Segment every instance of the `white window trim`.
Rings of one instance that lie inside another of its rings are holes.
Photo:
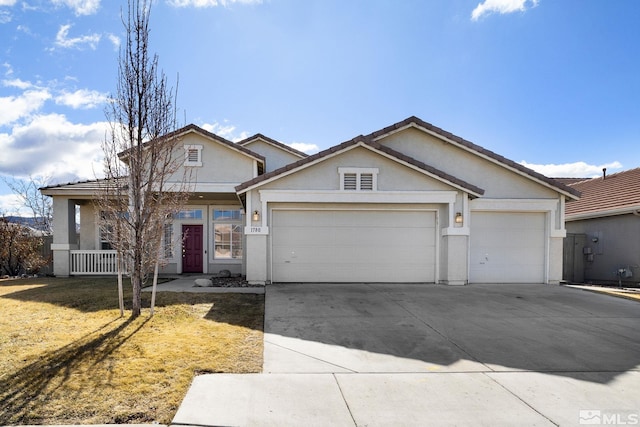
[[[211,205],[210,207],[209,220],[211,229],[210,230],[211,235],[210,238],[210,263],[215,264],[240,264],[243,262],[244,256],[237,258],[229,257],[231,258],[216,258],[215,253],[216,242],[215,241],[215,224],[220,223],[236,225],[240,226],[240,229],[243,235],[241,241],[243,254],[245,250],[244,229],[245,215],[241,206],[235,205]],[[215,210],[236,210],[240,211],[240,219],[236,221],[216,221],[213,217]]]
[[[377,191],[377,175],[380,169],[376,168],[347,167],[339,167],[338,171],[340,179],[340,191]],[[345,190],[345,174],[356,174],[356,190]],[[363,190],[360,188],[361,184],[361,176],[364,174],[372,174],[372,190]]]
[[[184,145],[185,153],[185,159],[184,166],[197,167],[202,167],[202,153],[203,145]],[[198,161],[189,161],[189,152],[192,150],[197,150],[197,155]]]

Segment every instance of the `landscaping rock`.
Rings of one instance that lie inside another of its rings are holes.
[[[231,277],[222,278],[215,274],[211,279],[213,283],[213,287],[228,287],[226,288],[235,287],[263,287],[263,285],[255,285],[249,284],[244,276],[240,275],[234,275]]]
[[[223,278],[227,278],[231,277],[231,272],[228,270],[222,270],[218,272],[218,277]]]
[[[213,284],[212,280],[208,279],[200,278],[201,279],[196,279],[194,280],[195,284],[194,286],[197,287],[211,287],[214,285]]]

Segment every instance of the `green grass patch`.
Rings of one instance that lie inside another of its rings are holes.
[[[195,374],[216,372],[235,373],[261,372],[262,367],[263,341],[264,296],[248,294],[176,293],[158,293],[155,315],[149,319],[150,293],[143,293],[143,314],[134,320],[119,315],[116,279],[59,278],[0,280],[0,425],[41,424],[170,423]],[[125,286],[125,301],[131,301],[129,287]]]

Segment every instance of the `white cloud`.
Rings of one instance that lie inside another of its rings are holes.
[[[77,16],[84,15],[91,15],[96,14],[100,6],[100,0],[52,0],[55,6],[66,6],[72,9]]]
[[[0,10],[0,24],[6,24],[12,21],[13,18],[10,12],[5,10]]]
[[[210,124],[206,123],[200,126],[206,130],[233,142],[237,142],[247,138],[249,135],[248,131],[237,132],[235,126],[229,124],[226,120],[223,125],[217,122]]]
[[[537,6],[539,0],[486,0],[483,2],[478,4],[476,8],[472,11],[471,18],[475,22],[484,15],[493,13],[506,14],[516,12],[518,11],[523,12],[529,7],[533,7]]]
[[[8,63],[6,62],[2,64],[3,68],[5,68],[5,76],[11,76],[14,72],[12,66]]]
[[[108,34],[107,36],[109,40],[117,51],[121,44],[121,38],[113,34]]]
[[[28,214],[24,210],[24,204],[17,195],[13,194],[5,194],[0,196],[0,214],[9,215],[13,215]]]
[[[50,92],[46,89],[39,89],[35,90],[29,90],[24,92],[19,96],[0,97],[0,126],[7,125],[12,123],[39,110],[51,96]]]
[[[3,86],[8,87],[13,87],[24,90],[33,87],[33,84],[29,82],[26,82],[20,79],[16,78],[16,79],[7,80],[3,80],[2,82]]]
[[[544,175],[548,177],[561,178],[591,178],[601,176],[603,168],[607,168],[608,173],[624,168],[620,162],[616,161],[600,165],[591,165],[584,162],[579,162],[560,164],[534,164],[521,161],[520,164]]]
[[[59,47],[66,48],[71,48],[82,49],[83,45],[88,45],[91,49],[95,50],[101,38],[100,34],[95,33],[78,37],[69,38],[68,35],[71,24],[61,26],[56,36],[55,45]]]
[[[74,92],[64,92],[55,98],[56,104],[68,106],[75,109],[85,109],[96,108],[107,101],[108,95],[94,90],[79,89]]]
[[[102,155],[101,144],[105,137],[109,125],[105,122],[98,122],[85,125],[72,123],[63,115],[59,114],[36,115],[28,124],[14,126],[10,133],[0,133],[0,150],[3,154],[0,158],[0,174],[10,176],[22,177],[33,176],[52,176],[52,182],[66,182],[82,179],[93,179],[98,175],[102,175]]]
[[[219,6],[226,7],[230,5],[235,3],[242,4],[261,4],[263,0],[167,0],[167,2],[170,6],[177,7],[194,7],[198,8],[215,7]]]
[[[12,6],[16,4],[17,0],[0,0],[0,6]]]
[[[287,144],[291,147],[299,151],[301,151],[307,154],[314,154],[318,152],[319,151],[319,147],[315,144],[303,143],[293,142],[295,143]]]

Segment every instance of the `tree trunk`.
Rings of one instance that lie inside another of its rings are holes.
[[[138,268],[134,267],[131,273],[131,279],[133,295],[132,302],[132,311],[131,318],[137,318],[141,313],[141,300],[142,278],[139,273]]]
[[[120,317],[124,317],[124,310],[123,287],[122,279],[123,269],[123,256],[119,250],[117,255],[118,277],[118,294],[120,313]]]
[[[151,318],[154,314],[155,304],[157,288],[158,275],[159,267],[159,263],[160,253],[158,253],[158,259],[155,264],[153,280],[152,293],[150,308],[150,316]]]

